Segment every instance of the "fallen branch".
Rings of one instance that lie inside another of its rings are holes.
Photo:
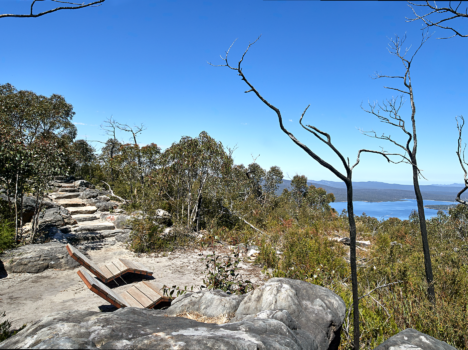
[[[102,182],[108,186],[110,193],[111,191],[111,196],[115,197],[121,200],[123,203],[124,204],[128,203],[129,201],[126,200],[114,194],[114,193],[109,184],[101,180],[101,182]]]

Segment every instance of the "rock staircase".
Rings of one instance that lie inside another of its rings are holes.
[[[81,192],[79,187],[75,186],[75,182],[70,183],[64,182],[55,182],[56,192],[50,193],[49,196],[53,202],[65,208],[70,212],[71,216],[77,223],[59,228],[60,236],[71,242],[76,241],[100,240],[120,234],[127,233],[127,230],[116,229],[114,223],[106,220],[111,214],[99,212],[96,206],[89,204],[89,200],[80,198]]]

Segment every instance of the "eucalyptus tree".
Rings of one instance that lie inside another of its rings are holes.
[[[49,97],[36,94],[30,91],[18,90],[10,84],[2,84],[0,88],[0,124],[3,134],[0,140],[2,164],[0,179],[6,186],[9,200],[13,196],[16,214],[16,240],[20,236],[18,228],[23,225],[22,211],[23,197],[27,190],[40,187],[42,183],[51,180],[52,173],[61,174],[64,169],[49,171],[43,176],[36,176],[38,171],[35,167],[39,162],[46,163],[53,162],[57,159],[54,152],[63,152],[76,135],[76,128],[71,121],[74,115],[72,104],[67,103],[62,96],[54,94]],[[53,149],[41,146],[45,142],[55,145]]]
[[[225,163],[230,161],[229,157],[225,151],[221,142],[217,142],[205,132],[203,130],[196,139],[186,136],[182,137],[178,143],[174,143],[161,154],[160,161],[160,167],[157,173],[159,186],[165,198],[167,198],[173,207],[175,216],[180,223],[184,222],[188,229],[192,229],[195,221],[199,216],[199,212],[201,208],[202,198],[211,189],[211,195],[215,195],[222,177],[222,172],[226,167]]]
[[[407,22],[411,22],[419,20],[423,21],[425,23],[425,27],[422,28],[423,30],[429,27],[437,27],[442,29],[451,31],[454,33],[452,36],[438,39],[447,39],[452,38],[456,36],[464,38],[468,37],[468,34],[463,34],[454,28],[446,25],[446,21],[452,21],[456,19],[468,19],[468,7],[465,8],[464,12],[458,9],[462,5],[462,1],[454,2],[459,4],[454,7],[452,5],[452,1],[448,1],[448,6],[442,7],[438,7],[436,1],[433,1],[433,4],[427,0],[426,0],[424,4],[416,4],[412,2],[408,1],[409,5],[413,12],[416,17],[411,19],[407,18]],[[423,15],[418,15],[415,9],[411,5],[415,6],[422,7],[429,10],[429,12]],[[442,18],[439,16],[437,21],[432,21],[430,18],[436,17],[433,15],[444,15],[448,14],[449,17]]]
[[[329,170],[346,184],[347,190],[348,217],[350,232],[350,260],[352,279],[353,310],[354,332],[354,348],[359,349],[360,334],[359,327],[359,305],[356,256],[356,226],[354,216],[353,204],[352,171],[360,163],[360,156],[362,152],[378,153],[371,150],[359,150],[356,163],[351,167],[348,157],[347,161],[332,143],[330,135],[318,129],[317,127],[309,125],[303,125],[302,121],[305,114],[310,105],[306,107],[299,121],[300,125],[307,131],[311,133],[317,138],[324,143],[337,155],[345,169],[345,174],[341,173],[333,166],[324,160],[313,151],[306,145],[301,142],[289,131],[285,128],[280,110],[265,99],[258,91],[247,79],[241,67],[242,62],[251,45],[260,39],[260,35],[254,42],[249,44],[241,59],[239,61],[237,67],[230,66],[228,62],[228,55],[233,43],[226,53],[224,60],[226,64],[222,65],[214,65],[208,62],[210,65],[217,66],[227,67],[235,71],[250,88],[244,93],[254,92],[257,97],[268,107],[276,113],[281,130],[298,146],[322,166]],[[382,154],[389,162],[393,162],[388,156],[393,154]]]
[[[435,302],[434,280],[429,245],[428,240],[423,198],[420,190],[419,179],[422,175],[417,163],[417,152],[418,142],[416,128],[416,108],[414,92],[411,77],[411,69],[414,58],[424,44],[430,37],[427,32],[423,32],[421,42],[410,59],[404,58],[409,51],[408,47],[403,54],[402,49],[407,35],[401,38],[398,36],[391,40],[389,52],[400,60],[404,67],[404,75],[400,76],[392,76],[376,74],[375,79],[382,78],[401,79],[404,88],[384,87],[388,89],[397,91],[403,94],[398,98],[393,98],[382,104],[373,103],[369,110],[363,109],[365,111],[377,117],[381,122],[397,128],[401,130],[405,136],[407,142],[403,143],[396,142],[391,136],[384,135],[378,136],[375,131],[361,131],[364,135],[378,139],[388,141],[401,149],[404,153],[398,155],[402,158],[400,162],[410,164],[412,168],[413,181],[413,185],[417,202],[419,222],[424,256],[424,260],[427,288],[427,293],[430,301]],[[403,98],[404,94],[408,96],[410,100],[411,110],[411,129],[407,130],[405,121],[400,114],[400,110],[404,103]],[[384,153],[375,151],[374,153]]]
[[[73,6],[61,6],[35,14],[34,11],[34,6],[37,2],[41,2],[46,0],[32,0],[30,8],[30,12],[25,14],[0,14],[0,18],[5,18],[9,17],[18,18],[34,18],[39,17],[44,15],[62,10],[73,10],[80,9],[88,7],[96,7],[101,5],[106,0],[100,0],[94,1],[87,3],[84,2],[80,4],[80,3],[67,2],[59,0],[51,0],[52,2],[71,5]]]

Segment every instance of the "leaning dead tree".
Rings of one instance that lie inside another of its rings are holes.
[[[468,6],[463,13],[459,8],[462,2],[462,1],[454,2],[459,4],[455,7],[456,8],[452,7],[452,1],[448,1],[448,7],[438,7],[436,1],[433,1],[433,4],[426,0],[426,4],[416,4],[409,1],[409,6],[412,10],[416,18],[411,19],[407,18],[407,22],[411,22],[421,20],[425,23],[425,27],[423,29],[430,27],[437,27],[443,29],[452,31],[454,33],[452,36],[438,39],[447,39],[452,38],[456,36],[463,37],[468,37],[468,34],[462,34],[452,27],[450,26],[446,26],[446,21],[451,21],[458,18],[464,18],[468,19]],[[420,7],[423,7],[430,10],[427,14],[421,16],[417,14],[414,8],[411,5]],[[429,17],[434,18],[435,15],[445,15],[446,13],[450,17],[443,18],[439,20],[435,21],[430,20]]]
[[[228,55],[233,43],[226,53],[226,57],[222,58],[226,64],[222,65],[214,65],[208,62],[211,65],[217,67],[227,67],[236,71],[241,78],[250,88],[246,93],[253,91],[261,101],[276,113],[281,130],[297,145],[307,153],[311,157],[321,165],[329,170],[346,184],[347,190],[347,200],[348,218],[350,230],[350,261],[352,278],[353,310],[353,316],[354,332],[353,334],[354,348],[359,349],[360,336],[359,323],[359,310],[358,308],[359,302],[356,259],[356,228],[353,205],[352,171],[360,163],[360,156],[362,152],[378,153],[384,156],[388,161],[394,163],[387,157],[393,154],[362,149],[358,152],[356,163],[352,166],[350,165],[349,158],[345,159],[343,155],[338,151],[332,143],[330,135],[318,129],[317,127],[309,125],[304,125],[302,121],[305,114],[310,105],[306,107],[299,121],[302,127],[328,146],[339,158],[345,169],[345,174],[341,173],[334,167],[319,156],[307,146],[301,142],[290,132],[284,127],[282,116],[280,110],[264,99],[253,85],[246,78],[241,68],[241,64],[251,45],[259,40],[260,36],[254,42],[249,45],[238,64],[237,68],[230,66],[228,62]]]
[[[42,16],[51,13],[62,10],[74,10],[89,7],[96,7],[101,5],[106,0],[99,0],[95,1],[85,4],[84,2],[80,4],[81,3],[77,3],[55,0],[51,0],[52,2],[70,5],[72,6],[60,6],[53,9],[38,13],[34,14],[34,5],[39,1],[41,2],[46,0],[33,0],[30,7],[30,14],[0,14],[0,18],[12,17],[21,18],[34,18]]]
[[[465,187],[457,194],[456,201],[464,205],[468,205],[468,201],[463,200],[462,201],[461,196],[468,188],[468,173],[465,166],[468,165],[466,161],[465,160],[465,155],[466,143],[465,146],[462,151],[462,132],[464,124],[464,120],[463,116],[459,116],[462,122],[460,123],[459,123],[457,118],[456,117],[457,123],[457,128],[459,132],[458,142],[458,146],[456,154],[457,154],[460,164],[464,172],[464,181]]]
[[[421,42],[412,57],[408,60],[405,57],[409,50],[408,48],[402,53],[402,47],[406,38],[406,34],[403,38],[397,37],[391,40],[389,52],[400,59],[405,68],[405,72],[403,76],[389,76],[376,74],[375,79],[380,78],[401,79],[404,86],[404,90],[398,88],[386,87],[385,88],[397,91],[403,94],[399,98],[393,98],[386,103],[370,105],[370,110],[363,109],[368,113],[372,114],[377,117],[382,122],[400,129],[406,135],[406,143],[402,144],[397,142],[390,136],[383,134],[379,136],[373,131],[361,131],[364,135],[378,139],[388,141],[402,149],[404,153],[398,155],[403,158],[403,162],[411,164],[413,176],[413,184],[417,203],[419,220],[424,256],[426,279],[428,285],[427,290],[428,296],[430,301],[435,302],[434,282],[432,268],[427,232],[423,200],[420,189],[419,180],[419,176],[422,176],[417,164],[417,160],[416,156],[417,152],[416,114],[416,108],[410,72],[411,67],[414,57],[422,46],[430,37],[427,32],[423,32]],[[407,130],[404,119],[400,115],[400,110],[404,103],[403,98],[404,95],[408,95],[410,99],[411,109],[411,130]]]

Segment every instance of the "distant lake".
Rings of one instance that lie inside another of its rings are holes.
[[[371,202],[357,201],[353,202],[354,206],[354,214],[360,216],[364,213],[368,216],[374,217],[380,220],[385,220],[391,217],[395,217],[401,220],[408,220],[409,216],[413,210],[417,210],[417,204],[415,199],[405,199],[404,201],[384,202]],[[347,208],[347,202],[336,202],[329,205],[336,210],[341,215],[342,210]],[[423,205],[442,205],[459,204],[456,202],[436,201],[426,200]],[[425,215],[427,219],[437,216],[438,210],[425,208]],[[449,212],[443,211],[447,214]]]

